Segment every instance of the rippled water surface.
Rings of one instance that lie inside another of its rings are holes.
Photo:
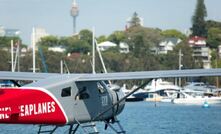
[[[120,114],[119,118],[123,127],[127,132],[127,134],[221,134],[221,105],[214,105],[209,108],[202,108],[201,106],[185,105],[178,105],[167,103],[157,103],[157,106],[155,108],[155,103],[143,102],[131,102],[127,103],[123,113]],[[36,134],[38,130],[38,125],[8,125],[2,124],[0,127],[0,133],[3,134],[21,133],[24,134]],[[97,123],[98,130],[102,133],[109,134],[113,134],[113,130],[111,132],[109,127],[107,131],[104,131],[104,123]],[[58,134],[63,133],[67,134],[67,127],[62,127],[64,128],[60,128],[55,132]],[[77,133],[83,133],[81,130]]]

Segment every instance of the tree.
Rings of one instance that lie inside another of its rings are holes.
[[[177,57],[176,64],[176,70],[178,67],[178,60],[179,50],[181,50],[183,55],[182,58],[182,63],[183,67],[181,68],[186,69],[201,68],[202,66],[202,65],[201,61],[199,61],[195,62],[195,60],[193,56],[192,57],[193,52],[192,48],[188,45],[187,45],[188,43],[186,39],[185,41],[184,41],[179,44],[174,48],[173,52],[176,53],[176,59]],[[166,60],[169,62],[172,60],[174,59],[172,59],[168,60],[170,59]]]
[[[11,40],[13,40],[15,44],[15,41],[20,41],[21,43],[21,39],[18,37],[9,37],[3,36],[5,37],[0,37],[0,47],[9,47],[7,48],[11,47],[10,43],[11,45]]]
[[[115,43],[119,45],[120,43],[120,42],[124,41],[126,37],[125,38],[125,33],[122,31],[116,31],[113,33],[109,36],[108,35],[108,39],[106,40],[108,40]]]
[[[162,36],[167,37],[173,37],[178,38],[182,40],[185,40],[187,38],[184,34],[177,30],[173,29],[169,29],[169,30],[162,31],[161,34]]]
[[[133,52],[134,56],[138,57],[142,57],[147,55],[151,53],[151,49],[159,44],[162,39],[162,36],[160,34],[161,31],[157,29],[141,27],[133,27],[129,28],[126,34],[126,42],[129,46],[131,51]]]
[[[10,53],[6,51],[2,50],[0,50],[0,70],[3,71],[9,71],[11,67],[10,58]]]
[[[91,45],[90,45],[85,41],[79,40],[75,40],[74,42],[70,44],[70,45],[67,49],[67,53],[74,53],[72,52],[82,53],[86,54],[91,51]]]
[[[38,45],[45,46],[43,47],[48,47],[59,46],[59,38],[55,36],[45,36],[47,37],[42,37],[40,41],[39,40]]]
[[[85,29],[83,30],[82,30],[79,32],[80,40],[86,41],[88,44],[92,45],[92,32],[89,30]]]
[[[130,27],[137,26],[141,26],[141,20],[136,12],[134,12],[134,13],[130,21],[129,20],[129,25]]]
[[[197,0],[197,4],[196,7],[195,12],[192,18],[192,26],[191,31],[192,29],[192,35],[194,36],[198,36],[207,37],[207,31],[206,26],[205,17],[207,17],[207,13],[205,3],[204,5],[204,0]]]
[[[207,43],[209,44],[210,48],[217,48],[220,44],[221,46],[221,28],[210,28],[208,31],[208,38]]]
[[[214,20],[209,20],[206,22],[206,26],[208,30],[208,35],[207,42],[210,48],[217,48],[220,44],[221,46],[221,22],[213,21]]]
[[[97,38],[97,43],[101,43],[107,41],[107,37],[104,35],[102,35]]]
[[[214,27],[215,28],[221,28],[221,22],[216,21],[212,20],[208,20],[207,22],[206,20],[206,25],[207,29]]]

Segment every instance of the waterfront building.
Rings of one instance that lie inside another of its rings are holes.
[[[188,41],[188,42],[190,46],[191,48],[192,46],[193,52],[193,57],[194,57],[196,61],[201,61],[203,63],[203,67],[207,69],[210,68],[211,68],[211,59],[210,61],[211,57],[210,55],[211,51],[210,48],[206,46],[207,42],[206,44],[206,38],[197,36],[193,36],[195,37],[191,37]]]
[[[0,37],[6,36],[7,37],[14,37],[17,36],[15,37],[20,36],[20,30],[19,29],[5,28],[1,25],[0,26]]]

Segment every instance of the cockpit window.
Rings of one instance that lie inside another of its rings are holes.
[[[89,97],[89,95],[86,87],[82,87],[84,88],[80,88],[78,93],[76,94],[75,99],[76,100],[82,100],[90,98]]]
[[[99,93],[103,94],[104,93],[106,92],[106,87],[104,82],[102,80],[101,82],[97,82],[97,86]]]
[[[71,96],[71,87],[67,87],[67,88],[62,89],[61,95],[62,97],[66,97]]]

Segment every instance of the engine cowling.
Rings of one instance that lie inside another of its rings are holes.
[[[114,104],[118,102],[124,97],[124,93],[123,92],[119,86],[114,84],[112,84],[108,87],[110,87],[110,91],[112,96],[112,103]],[[125,106],[125,100],[122,101],[115,106],[113,108],[113,116],[115,116],[121,113],[123,110]]]

